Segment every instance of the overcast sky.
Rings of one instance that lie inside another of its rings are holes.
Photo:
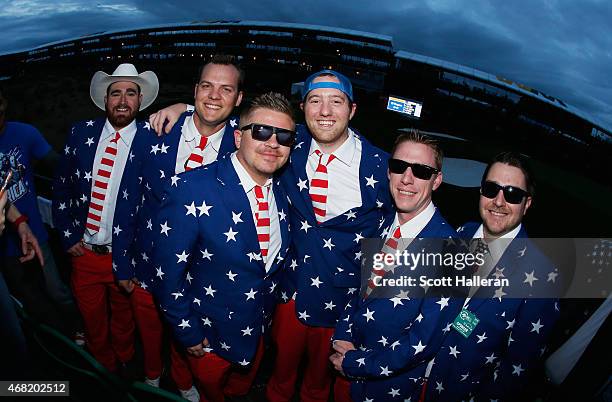
[[[199,20],[235,19],[305,23],[352,29],[393,36],[394,48],[447,60],[511,79],[563,100],[602,121],[609,130],[612,126],[612,0],[473,0],[469,1],[435,0],[221,0],[214,1],[178,0],[169,1],[149,0],[98,1],[74,0],[63,1],[43,0],[0,1],[1,52],[23,49],[49,42],[96,32],[168,23],[178,23]]]

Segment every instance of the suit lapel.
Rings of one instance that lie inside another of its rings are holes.
[[[225,188],[222,190],[231,196],[223,198],[231,218],[237,217],[239,214],[241,222],[236,218],[235,220],[230,219],[229,222],[234,231],[238,231],[237,239],[245,253],[253,253],[253,259],[257,253],[261,258],[259,243],[250,205],[248,198],[241,184],[238,176],[231,161],[231,158],[227,157],[218,161],[217,170],[217,179],[221,186]],[[262,258],[258,260],[261,269],[265,269]]]
[[[238,128],[239,125],[238,118],[232,116],[225,125],[225,129],[222,138],[221,143],[219,148],[218,159],[223,159],[226,155],[230,154],[236,150],[234,138],[234,130]]]

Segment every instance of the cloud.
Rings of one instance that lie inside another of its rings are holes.
[[[153,0],[100,1],[94,6],[84,0],[63,1],[51,3],[38,0],[26,0],[7,5],[0,10],[0,24],[3,28],[4,38],[0,51],[12,50],[99,31],[130,28],[156,24],[219,20],[250,20],[291,22],[322,25],[392,35],[396,48],[430,56],[475,68],[525,84],[569,103],[605,121],[608,127],[612,127],[612,78],[612,25],[612,2],[605,0],[550,0],[544,1],[514,0],[510,2],[431,0],[422,1],[370,0],[337,1],[313,0],[306,2],[299,0],[239,0],[201,3],[190,0],[165,1]]]

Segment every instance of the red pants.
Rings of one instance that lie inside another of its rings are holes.
[[[351,382],[344,377],[340,375],[335,377],[334,390],[334,402],[352,402],[350,394],[350,388]]]
[[[127,362],[132,359],[134,352],[134,336],[135,328],[132,310],[128,296],[121,292],[115,283],[112,271],[112,259],[110,254],[104,255],[99,255],[85,249],[85,255],[72,258],[73,269],[71,277],[72,290],[84,322],[88,348],[92,354],[103,366],[112,371],[117,370],[117,362]]]
[[[135,286],[130,298],[136,323],[140,334],[143,346],[144,362],[144,371],[147,378],[152,379],[160,377],[163,365],[162,354],[163,325],[160,318],[160,314],[154,302],[153,295],[139,286]],[[176,351],[173,343],[171,343],[171,363],[170,372],[172,378],[179,389],[184,390],[191,388],[193,384],[192,375],[185,357]]]
[[[225,396],[241,396],[247,394],[251,386],[256,374],[264,352],[263,344],[263,340],[261,337],[259,343],[252,365],[245,371],[241,370],[231,363],[224,359],[213,353],[207,353],[201,357],[195,357],[188,354],[188,359],[191,369],[199,384],[200,398],[200,402],[221,402],[225,400]]]
[[[267,385],[266,392],[267,400],[273,402],[287,402],[291,400],[294,393],[298,370],[302,356],[306,351],[307,357],[307,362],[300,392],[300,401],[307,402],[327,402],[333,376],[329,357],[332,353],[331,338],[335,328],[305,326],[296,318],[295,303],[292,299],[289,303],[278,305],[275,314],[273,322],[272,336],[276,344],[277,352],[273,374]]]

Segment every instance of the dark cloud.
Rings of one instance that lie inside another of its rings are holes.
[[[612,127],[612,26],[612,2],[605,0],[576,1],[567,0],[491,2],[486,0],[458,1],[359,0],[345,1],[313,0],[307,2],[295,0],[237,0],[222,2],[194,2],[190,0],[167,1],[155,0],[127,0],[121,3],[102,2],[92,8],[86,1],[78,11],[50,12],[32,16],[10,16],[0,10],[0,21],[4,38],[0,51],[27,47],[65,38],[106,30],[121,29],[157,24],[236,19],[293,22],[322,25],[373,32],[393,36],[395,48],[426,55],[468,66],[528,85],[567,102],[605,122],[607,127]]]

